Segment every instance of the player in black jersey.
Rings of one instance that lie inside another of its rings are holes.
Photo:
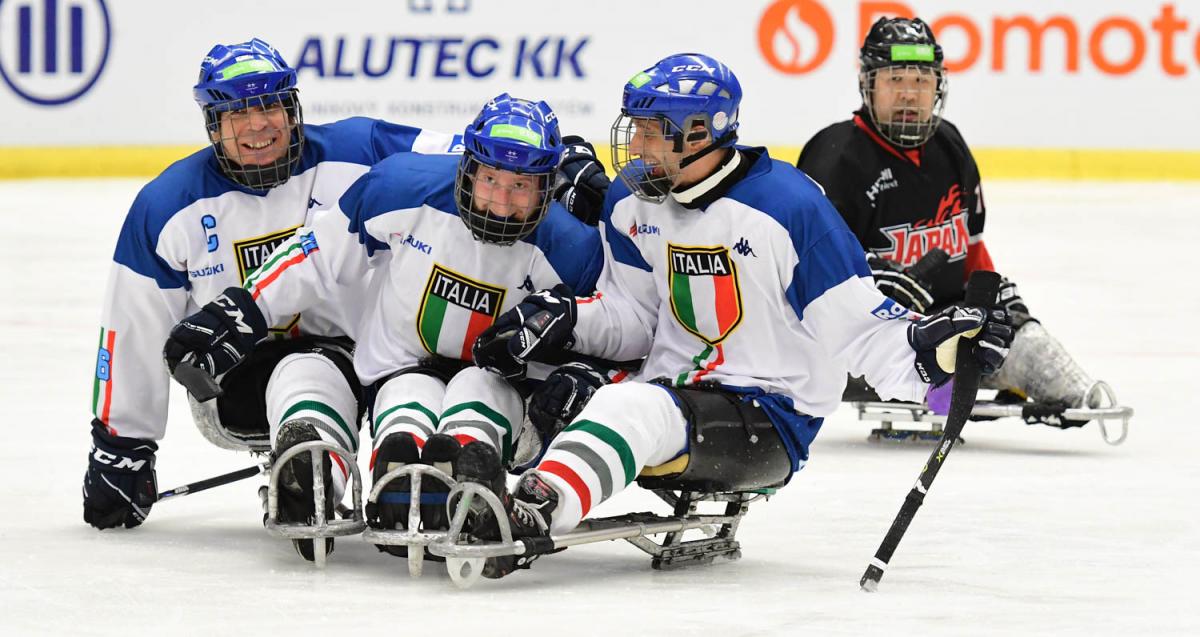
[[[859,85],[863,103],[850,120],[828,126],[808,141],[796,165],[819,183],[865,249],[877,285],[886,295],[923,314],[962,300],[966,279],[973,270],[996,270],[983,239],[985,211],[978,166],[957,128],[941,117],[948,90],[941,48],[922,19],[882,18],[872,26],[860,51]],[[1009,311],[1018,330],[1007,363],[987,384],[1015,399],[1068,407],[1099,407],[1100,396],[1093,381],[1029,313],[1013,282],[1005,279],[998,302]],[[1049,417],[1046,424],[1075,427],[1086,423]]]

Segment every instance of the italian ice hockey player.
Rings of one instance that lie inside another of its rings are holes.
[[[462,157],[400,153],[380,162],[335,201],[335,211],[296,231],[243,286],[225,290],[226,308],[219,312],[203,311],[184,320],[172,334],[204,334],[187,342],[189,355],[200,361],[211,355],[220,366],[234,361],[218,356],[230,338],[251,343],[266,337],[266,327],[332,297],[370,276],[372,283],[357,336],[354,365],[358,378],[373,397],[371,465],[376,479],[397,467],[415,462],[452,465],[462,444],[478,441],[496,450],[498,464],[510,461],[524,421],[523,397],[503,376],[471,365],[471,347],[478,335],[527,294],[542,288],[575,289],[591,293],[603,262],[598,230],[582,223],[551,198],[563,147],[556,116],[545,102],[531,102],[503,94],[488,102],[464,133]],[[406,478],[392,482],[377,505],[368,507],[369,523],[378,528],[403,528],[409,513],[409,483]],[[425,481],[422,524],[425,529],[446,528],[444,489]],[[253,328],[251,336],[241,337],[229,315],[238,315]],[[312,485],[304,485],[311,509]],[[338,485],[343,473],[332,471]]]
[[[851,120],[834,124],[816,134],[805,146],[796,165],[818,182],[864,248],[878,288],[913,311],[925,313],[962,300],[966,278],[974,269],[995,270],[983,238],[985,207],[978,168],[969,149],[956,127],[941,117],[948,91],[942,49],[921,19],[881,18],[872,26],[861,48],[859,82],[862,105]],[[984,386],[1007,391],[1013,400],[1025,399],[1065,407],[1083,407],[1085,395],[1095,383],[1036,319],[1032,318],[1013,281],[1003,282],[998,301],[1010,312],[1017,333],[1005,369],[984,381]],[[914,267],[928,252],[939,249],[949,255],[949,260],[934,268]],[[1086,424],[1053,418],[1046,423],[1064,427]]]
[[[337,202],[347,188],[382,158],[400,151],[448,152],[454,138],[367,118],[353,118],[326,125],[304,124],[293,70],[268,43],[255,39],[244,43],[214,46],[204,58],[194,95],[202,110],[211,146],[174,164],[143,188],[133,203],[119,235],[104,302],[93,393],[93,442],[83,487],[84,519],[96,528],[135,527],[144,521],[156,499],[155,453],[166,429],[169,380],[163,365],[163,346],[173,325],[202,306],[206,317],[223,316],[231,300],[218,294],[227,287],[240,285],[271,250]],[[306,308],[304,314],[280,314],[255,328],[258,335],[279,337],[252,348],[250,341],[234,339],[227,344],[248,360],[221,380],[224,397],[192,406],[196,421],[209,439],[224,447],[267,449],[274,439],[319,437],[352,450],[356,447],[360,392],[349,355],[358,290],[349,290]],[[179,331],[167,346],[167,358],[176,363],[190,337]],[[312,560],[310,540],[298,549]],[[213,358],[233,356],[234,352],[216,351]]]
[[[532,357],[561,348],[614,360],[647,359],[633,380],[602,386],[570,424],[558,432],[538,466],[524,474],[506,501],[515,537],[569,531],[596,505],[627,486],[644,467],[718,463],[729,480],[756,480],[760,486],[782,483],[805,464],[823,418],[837,407],[849,372],[864,375],[884,397],[922,401],[930,385],[945,384],[953,370],[939,366],[937,352],[955,348],[960,336],[982,328],[981,345],[973,351],[988,372],[1001,366],[1011,335],[1003,309],[990,312],[953,307],[919,320],[906,320],[910,313],[877,290],[858,242],[815,183],[791,165],[771,159],[765,149],[736,146],[741,87],[731,70],[705,54],[671,55],[636,75],[625,85],[621,113],[612,128],[613,163],[621,178],[607,191],[601,223],[605,264],[594,296],[577,299],[552,290],[529,296],[480,337],[475,350],[476,364],[514,374]],[[459,476],[501,489],[493,447],[473,442],[462,449],[457,468]],[[747,434],[736,440],[703,435],[708,420],[737,420],[745,415]],[[512,556],[488,559],[483,575],[498,578],[527,563]],[[484,513],[474,518],[473,533],[480,538],[498,539],[498,524]]]

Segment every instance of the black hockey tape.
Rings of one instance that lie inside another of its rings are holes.
[[[203,403],[223,395],[224,391],[212,376],[205,371],[195,366],[185,363],[179,363],[173,373],[173,377],[199,402]]]

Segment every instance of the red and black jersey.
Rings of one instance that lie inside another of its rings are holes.
[[[944,119],[933,137],[920,149],[901,150],[888,143],[859,112],[852,119],[826,127],[807,142],[796,165],[819,183],[866,250],[911,267],[930,249],[939,247],[951,255],[949,264],[930,277],[936,306],[961,300],[967,274],[978,269],[994,269],[982,240],[985,212],[978,168],[968,147],[954,125]]]

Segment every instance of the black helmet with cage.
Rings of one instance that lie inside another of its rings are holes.
[[[919,18],[885,18],[875,22],[868,33],[860,50],[859,86],[865,110],[877,130],[890,142],[901,148],[916,148],[927,142],[934,134],[940,124],[947,93],[947,83],[943,63],[943,52],[928,25]]]

